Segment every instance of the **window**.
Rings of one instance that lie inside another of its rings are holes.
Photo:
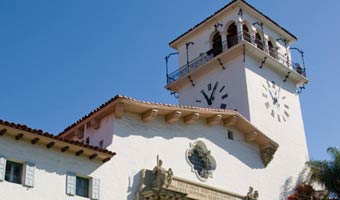
[[[228,130],[228,139],[233,140],[234,140],[234,135],[232,131]]]
[[[236,23],[232,23],[228,28],[227,33],[227,44],[228,48],[230,48],[238,43],[238,41],[237,26],[234,24]]]
[[[213,49],[212,47],[212,52],[214,57],[218,55],[222,52],[223,49],[222,44],[222,38],[220,34],[218,33],[216,33],[213,38],[212,45]]]
[[[278,57],[276,55],[277,49],[274,47],[272,42],[270,41],[268,41],[268,46],[270,55],[275,58]]]
[[[244,23],[243,26],[243,36],[244,40],[249,41],[247,42],[251,42],[251,36],[248,28]]]
[[[14,162],[12,161],[7,161],[6,166],[5,176],[5,180],[9,182],[20,184],[22,183],[23,165],[24,164]]]
[[[90,138],[88,136],[86,139],[86,144],[89,145],[90,143]]]
[[[263,44],[262,38],[261,37],[259,33],[256,33],[255,38],[256,36],[255,42],[258,48],[262,50],[264,49]]]
[[[101,140],[99,143],[99,147],[102,148],[103,148],[104,144],[104,140]]]
[[[77,176],[76,179],[76,195],[84,197],[89,197],[89,179],[80,177]]]
[[[216,164],[215,160],[210,153],[210,152],[202,141],[197,141],[187,152],[187,159],[192,168],[192,170],[197,176],[200,180],[205,180],[212,176],[212,172],[216,169]]]
[[[95,178],[85,177],[79,176],[75,173],[71,172],[67,172],[66,179],[66,194],[73,196],[75,195],[83,197],[90,198],[93,200],[98,200],[100,195],[99,193],[100,191],[100,180]]]

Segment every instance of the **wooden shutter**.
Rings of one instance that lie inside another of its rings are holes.
[[[70,195],[74,196],[76,191],[76,174],[72,172],[67,172],[66,177],[66,192],[69,196]]]
[[[91,189],[91,199],[95,200],[99,200],[100,194],[100,179],[94,178],[92,178],[91,185],[92,183],[91,187],[92,191]]]
[[[25,174],[24,185],[30,187],[34,187],[34,178],[35,168],[35,164],[27,162],[26,164],[25,162]]]
[[[6,158],[2,156],[0,156],[0,181],[4,181],[5,177],[6,165]]]

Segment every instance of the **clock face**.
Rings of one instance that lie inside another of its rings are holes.
[[[281,94],[281,89],[280,87],[276,85],[274,81],[270,82],[271,81],[267,81],[263,86],[263,90],[262,95],[266,100],[264,106],[265,104],[266,109],[270,112],[270,114],[273,118],[278,120],[280,122],[286,122],[289,117],[289,111],[290,107],[288,106],[286,102],[287,98],[286,96]]]
[[[222,84],[221,84],[217,81],[215,82],[209,83],[208,85],[200,90],[199,98],[197,100],[196,98],[196,103],[198,103],[210,107],[216,107],[221,109],[225,109],[227,108],[227,104],[226,101],[229,95],[226,90],[227,90],[226,86]]]

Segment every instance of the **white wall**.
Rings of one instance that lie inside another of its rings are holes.
[[[296,91],[296,86],[288,80],[287,82],[283,82],[284,78],[283,76],[273,72],[265,65],[261,70],[259,67],[261,61],[256,61],[247,55],[246,62],[246,72],[250,114],[250,122],[259,128],[268,136],[279,143],[280,146],[276,154],[273,163],[269,166],[278,169],[277,173],[281,173],[282,177],[281,181],[292,176],[296,177],[303,168],[305,163],[308,159],[308,151],[306,141],[302,115],[300,105],[299,97]],[[273,81],[281,88],[281,98],[279,101],[282,110],[283,104],[287,104],[289,107],[288,111],[289,117],[285,123],[281,117],[281,123],[278,119],[276,113],[274,119],[271,115],[271,109],[266,108],[265,104],[268,100],[262,95],[264,90],[262,85],[267,85],[266,80]],[[282,96],[286,96],[286,99],[282,100]]]
[[[200,121],[193,125],[186,125],[181,122],[171,125],[164,122],[164,118],[161,117],[154,121],[145,124],[141,119],[139,115],[125,114],[123,119],[116,119],[115,124],[115,132],[112,145],[108,147],[118,153],[114,160],[117,164],[112,171],[113,175],[116,180],[114,184],[114,199],[125,199],[127,195],[129,200],[135,199],[133,195],[137,190],[140,179],[140,169],[153,169],[156,165],[156,158],[158,154],[163,161],[164,168],[172,168],[174,175],[188,179],[196,182],[200,182],[195,173],[191,172],[191,166],[186,162],[185,153],[196,140],[204,141],[217,163],[217,167],[213,174],[214,178],[209,178],[205,183],[222,189],[231,191],[242,194],[246,194],[250,185],[257,186],[259,174],[265,173],[265,171],[256,145],[247,143],[243,141],[243,137],[238,132],[234,130],[235,140],[232,141],[227,138],[227,129],[221,125],[210,127],[207,126],[205,120]]]
[[[105,118],[100,121],[100,128],[98,129],[97,130],[92,127],[88,127],[86,130],[86,134],[85,138],[88,137],[90,138],[90,145],[97,146],[99,145],[99,142],[103,140],[104,141],[103,146],[103,148],[105,148],[109,145],[111,144],[113,135],[114,125],[114,117],[113,115],[109,115],[109,116]]]

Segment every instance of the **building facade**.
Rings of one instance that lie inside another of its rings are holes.
[[[307,82],[305,67],[291,61],[290,45],[296,41],[296,37],[243,0],[234,0],[211,16],[174,40],[169,45],[178,52],[179,69],[168,75],[166,88],[179,97],[179,105],[172,105],[140,101],[124,96],[116,96],[68,127],[56,137],[18,124],[0,121],[0,199],[16,199],[23,198],[35,200],[44,199],[101,199],[105,200],[130,199],[144,200],[161,199],[195,200],[285,199],[290,191],[287,183],[297,178],[308,158],[308,154],[298,93]]]

